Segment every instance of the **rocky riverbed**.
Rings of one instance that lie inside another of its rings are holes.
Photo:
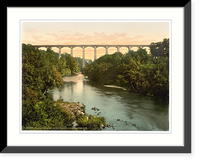
[[[62,100],[58,100],[55,104],[55,105],[59,105],[66,109],[67,110],[69,110],[70,111],[72,116],[75,117],[78,115],[83,114],[81,115],[86,115],[88,118],[88,114],[85,113],[85,105],[83,103],[77,102],[78,103],[72,102],[65,102],[61,99]]]
[[[84,104],[79,102],[65,102],[61,99],[60,99],[55,102],[55,105],[59,105],[65,109],[66,111],[70,111],[71,115],[75,120],[74,121],[70,126],[65,129],[68,130],[100,130],[104,129],[107,124],[106,125],[105,118],[103,117],[98,117],[98,116],[100,113],[100,111],[97,115],[97,116],[92,115],[88,115],[85,111],[86,108]],[[101,109],[96,108],[96,110],[98,110],[99,111]]]

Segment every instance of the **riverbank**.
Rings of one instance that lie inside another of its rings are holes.
[[[87,114],[99,117],[105,117],[106,123],[107,123],[105,127],[102,131],[158,131],[162,130],[164,131],[169,130],[168,117],[168,104],[164,104],[155,100],[151,97],[126,90],[115,88],[104,87],[104,85],[97,85],[93,84],[81,74],[79,74],[66,77],[63,77],[63,80],[67,80],[67,82],[63,81],[63,86],[61,87],[61,91],[57,90],[56,88],[52,90],[52,95],[55,102],[59,99],[62,99],[71,103],[82,103],[86,106],[85,111]],[[82,123],[87,126],[87,117],[82,117]],[[83,78],[83,80],[80,79]]]
[[[62,77],[64,83],[65,82],[75,82],[85,80],[87,80],[81,72],[71,75],[65,76]]]
[[[115,88],[124,90],[128,90],[125,88],[113,85],[104,85],[104,87]]]
[[[99,117],[92,115],[88,115],[85,111],[86,107],[83,103],[77,102],[78,103],[72,102],[65,102],[61,99],[56,102],[55,101],[55,106],[58,105],[65,109],[65,111],[69,111],[71,115],[74,120],[71,124],[66,127],[66,130],[101,130],[106,127],[106,122],[104,117]]]
[[[90,80],[86,78],[88,77],[86,77],[80,72],[78,73],[77,73],[73,75],[63,76],[62,78],[64,82],[71,82],[84,81],[88,81]],[[126,88],[114,85],[102,85],[102,86],[110,88],[115,88],[124,90],[128,90]]]
[[[75,117],[81,114],[84,115],[88,117],[89,115],[85,113],[85,105],[82,103],[76,102],[78,103],[70,102],[65,102],[61,99],[60,99],[55,102],[55,106],[58,105],[65,109],[66,111],[70,111],[70,112],[72,116],[72,117],[77,118]]]
[[[64,127],[24,127],[23,130],[101,130],[105,128],[106,124],[105,118],[103,117],[99,117],[92,115],[88,115],[85,111],[86,108],[84,104],[79,102],[66,102],[61,99],[60,99],[56,101],[55,100],[54,106],[58,107],[64,111],[69,115],[66,117],[71,119],[67,119],[71,121],[70,123],[66,123],[66,126]]]

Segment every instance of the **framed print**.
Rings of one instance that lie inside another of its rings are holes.
[[[7,7],[7,13],[7,92],[7,102],[5,140],[6,142],[2,149],[1,153],[191,153],[191,2],[189,1],[178,6],[157,6],[149,7],[145,6],[119,7],[31,7]]]

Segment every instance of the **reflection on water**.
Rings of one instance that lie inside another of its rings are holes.
[[[54,100],[61,98],[65,101],[74,102],[83,102],[86,106],[86,113],[89,114],[103,116],[105,117],[108,124],[114,125],[114,129],[106,127],[104,130],[107,131],[124,131],[122,130],[131,131],[169,131],[169,121],[168,104],[164,104],[159,102],[155,102],[152,97],[146,96],[139,94],[131,92],[125,91],[121,89],[106,87],[99,87],[92,85],[84,78],[82,74],[80,74],[75,76],[63,78],[64,82],[60,92],[56,89],[52,90]],[[92,107],[97,107],[100,111],[91,110]]]

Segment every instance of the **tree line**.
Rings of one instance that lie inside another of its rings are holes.
[[[63,54],[59,60],[59,54],[49,49],[45,51],[37,49],[29,44],[22,44],[22,129],[26,129],[28,127],[33,127],[34,129],[44,127],[51,127],[49,128],[58,127],[65,127],[69,126],[76,120],[81,124],[81,117],[77,115],[74,117],[71,112],[60,105],[55,102],[54,101],[49,91],[55,87],[60,90],[63,83],[62,76],[78,73],[80,67],[76,60],[83,61],[78,58],[76,59],[72,57],[68,54]],[[101,120],[104,118],[96,118],[95,122],[91,116],[88,120],[88,129],[95,129],[100,128],[100,125],[106,121]],[[94,127],[90,126],[93,122],[98,123]]]
[[[31,44],[22,44],[22,124],[23,128],[30,127],[65,127],[70,125],[75,119],[71,114],[71,113],[58,104],[55,103],[52,97],[48,92],[55,87],[60,90],[63,84],[62,76],[74,74],[80,71],[92,81],[98,84],[110,84],[120,86],[139,93],[162,98],[169,98],[169,39],[165,39],[161,42],[151,43],[150,48],[150,54],[147,54],[146,50],[141,48],[136,51],[129,51],[128,53],[124,54],[117,52],[111,55],[105,55],[91,63],[86,63],[86,67],[82,69],[82,58],[74,58],[67,54],[63,54],[59,60],[59,54],[50,49],[46,51],[35,49]],[[91,117],[88,119],[84,116],[77,116],[77,121],[81,125],[88,125],[91,129],[95,129],[105,122],[104,119]],[[94,128],[91,127],[92,123],[96,123]]]
[[[111,55],[105,55],[96,60],[92,64],[87,64],[83,70],[83,74],[89,78],[93,82],[100,84],[110,84],[119,86],[124,87],[130,90],[130,91],[134,91],[140,93],[161,98],[169,98],[169,39],[167,38],[162,41],[150,44],[150,54],[147,54],[146,49],[139,48],[136,52],[131,50],[128,53],[124,54],[117,52]]]

